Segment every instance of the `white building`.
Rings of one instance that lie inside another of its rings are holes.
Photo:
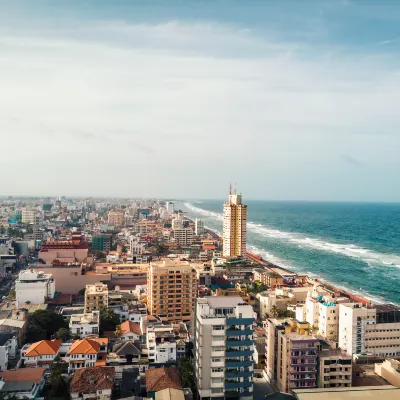
[[[238,256],[243,256],[246,252],[246,235],[247,213],[247,205],[242,204],[242,194],[233,194],[229,193],[229,201],[224,203],[223,212],[223,254],[225,257]]]
[[[253,308],[238,297],[207,297],[197,299],[195,329],[195,372],[200,399],[224,398],[227,391],[241,399],[253,399],[253,354],[254,350],[253,339]]]
[[[70,318],[69,324],[69,328],[72,335],[78,335],[83,338],[89,335],[98,335],[99,331],[100,317],[100,311],[93,311],[90,313],[76,314],[72,314]]]
[[[169,214],[173,214],[174,210],[174,203],[170,201],[166,203],[166,208]]]
[[[336,341],[338,339],[339,317],[339,305],[332,302],[319,302],[319,334],[323,336],[328,339]]]
[[[172,325],[156,325],[154,326],[148,326],[147,331],[146,343],[148,350],[148,355],[149,363],[162,364],[170,362],[176,362],[177,358],[176,347],[176,340],[170,341],[169,338],[174,337]]]
[[[205,231],[204,228],[204,222],[201,220],[196,218],[195,221],[195,234],[198,236],[203,235]]]
[[[10,333],[2,333],[0,336],[0,371],[4,371],[8,369],[8,363],[10,358],[14,358],[17,356],[18,346],[18,342],[17,337]]]
[[[183,229],[183,218],[181,214],[182,213],[179,213],[175,215],[175,216],[172,220],[172,228],[173,230],[178,229]]]
[[[366,306],[360,303],[349,303],[347,304],[340,304],[339,309],[339,347],[346,351],[349,355],[365,353],[377,355],[385,357],[392,356],[400,356],[400,308],[394,305],[389,304],[370,306]]]
[[[28,302],[32,304],[41,304],[45,303],[47,299],[53,299],[55,292],[55,281],[52,277],[52,274],[46,274],[42,271],[25,270],[20,272],[15,284],[16,297],[17,305],[20,306]]]

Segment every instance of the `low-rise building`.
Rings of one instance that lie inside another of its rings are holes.
[[[56,357],[59,353],[60,347],[62,343],[61,340],[41,340],[43,341],[36,342],[32,344],[26,344],[21,350],[21,359],[23,360],[25,368],[34,368],[41,367],[48,368],[53,362]]]
[[[89,335],[98,335],[99,331],[100,317],[100,311],[93,311],[90,313],[76,314],[72,314],[69,321],[69,328],[72,335],[78,335],[83,338]]]
[[[111,400],[114,385],[115,375],[115,367],[88,367],[75,371],[71,383],[70,390],[71,400],[85,399]]]
[[[108,285],[98,282],[93,285],[86,285],[85,296],[85,312],[88,313],[94,311],[99,310],[103,307],[108,308]]]
[[[139,345],[131,341],[126,341],[124,342],[117,342],[114,346],[112,352],[108,353],[107,358],[107,365],[115,366],[122,365],[136,365],[140,364],[143,365],[147,365],[147,360],[143,360],[141,363],[142,353]]]
[[[388,359],[383,362],[375,364],[375,373],[384,379],[392,385],[400,389],[400,361],[393,359]]]
[[[318,362],[318,387],[322,388],[337,387],[350,387],[352,382],[352,357],[339,349],[334,349],[330,348],[329,344],[321,340],[318,345],[319,349],[318,354],[319,355]]]
[[[164,368],[156,368],[147,370],[145,374],[146,392],[149,397],[154,398],[156,393],[165,389],[176,389],[181,390],[182,386],[178,371],[176,368]]]
[[[23,368],[13,370],[8,370],[0,373],[0,395],[6,397],[14,395],[21,399],[35,399],[39,397],[45,384],[45,368],[33,368],[29,369]]]
[[[126,321],[119,325],[119,329],[120,333],[119,340],[124,341],[141,341],[143,333],[141,327],[139,323],[135,323],[131,321]]]
[[[54,297],[55,291],[55,282],[51,274],[46,274],[42,271],[38,272],[33,270],[24,270],[20,272],[15,284],[17,306],[21,306],[26,303],[37,304],[41,304]]]
[[[0,333],[0,371],[4,371],[8,369],[9,359],[13,359],[17,356],[18,346],[18,341],[16,336],[11,333]]]
[[[78,340],[73,343],[70,348],[67,355],[68,365],[68,369],[69,373],[82,368],[100,366],[106,364],[106,359],[108,343],[108,339],[104,338],[98,338],[94,339],[88,339]]]

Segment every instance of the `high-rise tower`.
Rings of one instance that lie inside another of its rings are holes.
[[[235,190],[233,195],[230,189],[229,200],[224,203],[223,220],[223,255],[227,257],[234,256],[243,256],[246,252],[246,235],[247,213],[247,205],[242,204],[242,194],[236,194]]]

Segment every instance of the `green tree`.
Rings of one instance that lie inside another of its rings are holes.
[[[105,331],[115,331],[118,324],[119,326],[120,323],[120,317],[116,314],[110,310],[103,307],[100,310],[100,327],[99,329],[101,333]]]
[[[61,328],[57,331],[56,335],[57,339],[62,340],[60,341],[65,342],[69,340],[70,336],[70,330],[67,328]]]
[[[2,224],[0,227],[0,235],[4,235],[6,232],[6,230],[4,226]]]
[[[278,317],[279,313],[279,311],[277,307],[275,306],[277,305],[273,305],[271,308],[271,313],[274,318]]]
[[[16,297],[16,293],[15,289],[11,289],[7,297],[7,298],[11,299],[15,299]]]
[[[178,363],[178,368],[183,388],[193,388],[194,386],[194,374],[193,365],[190,359],[186,357],[181,357]]]
[[[85,295],[86,288],[81,288],[83,289],[79,290],[78,295],[83,296]]]
[[[50,370],[50,374],[48,380],[51,388],[50,390],[51,394],[51,398],[65,399],[69,399],[69,392],[67,383],[63,377],[63,373],[67,368],[67,364],[63,361],[57,356],[51,365]]]
[[[68,324],[61,315],[49,310],[36,310],[33,314],[29,315],[28,320],[28,328],[26,332],[26,342],[31,343],[42,340],[49,339],[61,328],[68,328]]]

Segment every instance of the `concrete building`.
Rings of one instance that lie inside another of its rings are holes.
[[[339,304],[339,347],[351,355],[365,353],[387,357],[394,356],[400,356],[400,310],[396,305],[389,304],[370,306],[365,306],[359,303]]]
[[[13,359],[17,356],[18,346],[18,338],[11,333],[0,333],[0,372],[8,369],[9,359]]]
[[[194,237],[192,228],[178,228],[173,230],[174,238],[174,239],[178,244],[180,246],[188,246],[192,245]]]
[[[383,362],[384,363],[379,363],[375,364],[375,373],[383,378],[392,385],[400,389],[400,360],[388,359]]]
[[[352,357],[346,353],[338,349],[332,349],[328,343],[320,339],[318,346],[318,381],[317,385],[321,388],[338,387],[350,387],[352,383]]]
[[[108,285],[98,282],[93,285],[86,285],[85,296],[85,313],[89,313],[93,311],[99,310],[103,307],[108,308]]]
[[[148,308],[149,314],[158,316],[164,321],[186,321],[191,320],[191,316],[194,308],[194,302],[197,295],[197,276],[196,271],[188,262],[167,260],[159,262],[151,262],[148,273]]]
[[[112,225],[116,227],[120,227],[124,226],[125,219],[125,215],[122,211],[114,210],[115,211],[110,211],[108,214],[108,224]]]
[[[38,211],[37,210],[27,209],[23,209],[22,212],[22,218],[21,222],[27,224],[39,224],[40,222],[40,216]]]
[[[186,325],[183,322],[177,325],[169,324],[161,324],[149,325],[147,328],[146,343],[148,351],[148,360],[150,364],[162,364],[175,363],[180,359],[179,355],[184,356],[186,351],[186,342],[188,339],[188,333]]]
[[[65,359],[68,363],[68,373],[71,373],[79,369],[90,367],[94,367],[97,361],[104,361],[104,365],[105,364],[107,353],[108,343],[108,339],[104,338],[94,338],[92,339],[84,339],[73,342],[69,350]]]
[[[266,269],[260,268],[256,268],[254,269],[253,270],[253,277],[254,281],[259,281],[263,284],[267,285],[269,288],[273,288],[278,287],[283,285],[283,277],[277,273]]]
[[[222,399],[229,395],[236,398],[253,400],[253,353],[254,349],[253,332],[253,324],[254,320],[252,307],[246,303],[239,297],[207,297],[197,299],[195,318],[195,336],[194,340],[195,354],[195,372],[198,390],[200,399]]]
[[[242,204],[242,196],[239,194],[234,194],[230,193],[228,202],[224,202],[223,213],[223,254],[225,257],[242,256],[246,254],[246,235],[247,213],[247,205]]]
[[[46,241],[41,244],[41,249],[39,253],[38,258],[45,262],[47,265],[51,265],[55,263],[59,263],[63,264],[79,262],[82,263],[86,262],[88,257],[88,244],[80,232],[73,234],[69,240],[56,240]]]
[[[76,314],[72,314],[69,321],[69,328],[72,335],[79,335],[81,339],[89,335],[98,335],[99,333],[100,315],[100,311],[93,311],[90,313]]]
[[[21,306],[28,302],[32,304],[41,304],[54,297],[55,291],[55,282],[51,274],[46,274],[42,271],[38,272],[33,270],[24,270],[20,272],[15,284],[16,298],[17,306]]]
[[[28,400],[40,398],[41,393],[45,383],[45,368],[40,368],[28,369],[24,368],[20,368],[15,370],[8,370],[0,373],[0,394],[2,398],[11,398],[15,395],[19,399],[26,399]]]
[[[198,236],[203,235],[205,232],[204,226],[204,222],[201,220],[197,218],[195,220],[195,234]]]
[[[111,250],[112,240],[112,235],[107,235],[103,234],[101,235],[96,235],[92,237],[92,250],[95,251],[107,252],[107,253]]]
[[[339,305],[335,303],[327,301],[327,302],[319,302],[319,321],[318,330],[319,334],[326,338],[330,340],[336,341],[338,340],[339,320]]]

